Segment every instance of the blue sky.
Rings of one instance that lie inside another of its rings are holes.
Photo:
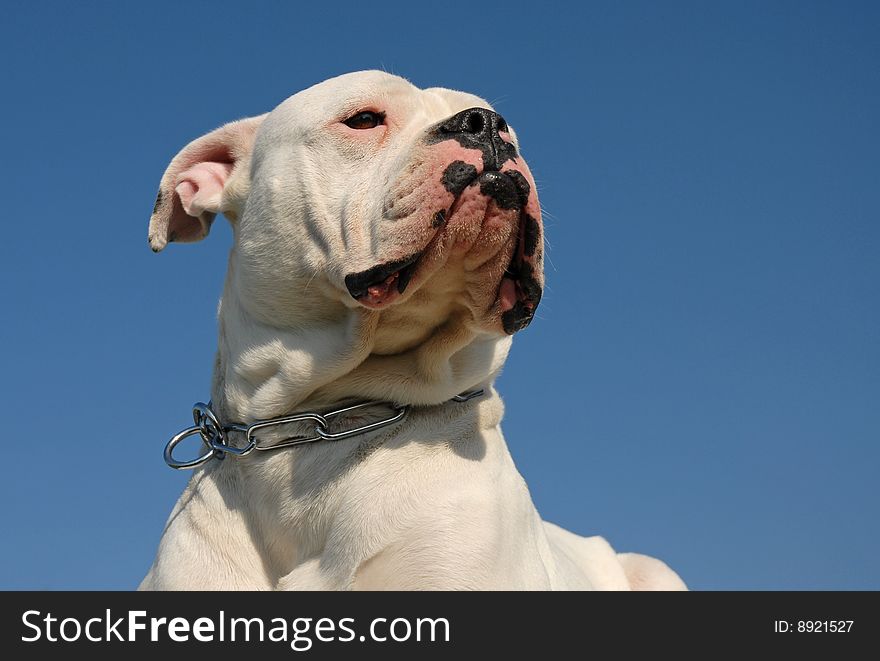
[[[167,437],[187,423],[191,402],[207,397],[215,343],[215,316],[231,234],[222,221],[203,244],[172,246],[157,257],[146,248],[146,228],[158,181],[167,162],[185,142],[229,120],[264,112],[301,88],[351,69],[383,68],[421,85],[460,88],[488,98],[515,128],[538,184],[550,243],[546,295],[534,324],[518,336],[499,386],[508,406],[504,428],[511,451],[543,516],[583,534],[604,534],[618,550],[635,550],[664,558],[696,589],[880,589],[880,258],[880,53],[878,4],[869,2],[583,3],[424,4],[386,3],[11,3],[1,25],[4,254],[0,284],[4,419],[0,588],[134,588],[149,567],[163,524],[187,477],[164,467],[160,453]]]

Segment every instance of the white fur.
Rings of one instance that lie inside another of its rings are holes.
[[[420,90],[400,78],[377,72],[363,72],[332,79],[291,97],[268,115],[229,125],[187,146],[168,168],[150,228],[150,242],[157,251],[174,235],[179,240],[196,240],[206,234],[214,214],[221,212],[231,219],[235,236],[220,312],[219,346],[212,395],[223,420],[244,422],[327,407],[345,399],[378,399],[416,404],[405,423],[354,439],[218,461],[196,471],[167,523],[154,564],[140,587],[145,589],[575,589],[684,588],[682,581],[660,561],[615,553],[601,537],[582,538],[541,520],[507,450],[499,425],[504,408],[492,385],[509,351],[511,338],[480,326],[462,292],[473,285],[462,271],[438,265],[433,276],[404,302],[381,311],[364,309],[345,291],[344,277],[412,249],[418,233],[409,226],[409,211],[388,214],[388,194],[403,207],[419,189],[418,150],[424,129],[465,108],[489,105],[472,95],[440,89]],[[361,133],[353,139],[336,127],[345,116],[370,105],[388,108],[393,128],[380,143]],[[462,404],[445,403],[451,396],[475,387],[486,387],[488,396]],[[211,164],[220,143],[222,167]]]

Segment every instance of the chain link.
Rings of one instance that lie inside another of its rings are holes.
[[[194,425],[179,432],[170,439],[164,450],[164,461],[173,469],[194,469],[214,458],[221,460],[228,454],[234,457],[242,457],[254,451],[271,451],[321,441],[338,441],[373,431],[403,421],[410,409],[409,405],[399,405],[387,402],[370,401],[351,405],[325,413],[306,412],[276,418],[257,421],[248,425],[232,424],[224,427],[220,422],[210,403],[197,402],[192,409]],[[382,419],[331,433],[330,427],[335,418],[351,412],[377,406],[384,406],[392,409],[393,413]],[[288,437],[272,444],[261,444],[255,433],[269,429],[301,422],[313,423],[312,435]],[[187,438],[198,434],[206,451],[194,459],[187,461],[176,459],[173,455],[174,449]],[[450,401],[461,403],[485,394],[483,388],[454,396]],[[246,439],[243,448],[232,445],[229,440],[230,432],[242,433]]]

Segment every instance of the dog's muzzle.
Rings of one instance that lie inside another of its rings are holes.
[[[467,297],[468,301],[480,301],[472,307],[474,314],[485,319],[492,328],[511,335],[531,323],[542,295],[543,240],[539,206],[531,175],[511,139],[506,120],[494,111],[475,107],[460,112],[428,129],[416,154],[416,163],[430,163],[431,173],[418,184],[421,196],[414,204],[419,211],[411,213],[418,220],[402,231],[418,238],[408,254],[391,254],[388,260],[345,276],[344,282],[350,296],[367,308],[378,310],[398,302],[409,288],[421,287],[437,268],[438,260],[447,260],[462,236],[466,237],[464,250],[502,250],[511,255],[508,264],[493,263],[484,281],[471,280],[468,285],[482,288],[477,296]],[[412,187],[408,182],[402,188],[404,197],[411,195]],[[492,244],[500,234],[504,236],[504,243]],[[388,231],[400,231],[395,223]],[[392,195],[398,192],[392,185]]]

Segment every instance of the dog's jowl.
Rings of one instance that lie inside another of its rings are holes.
[[[149,245],[158,253],[170,242],[194,242],[206,236],[218,212],[230,220],[235,234],[219,316],[219,341],[210,404],[197,410],[200,425],[189,430],[210,446],[169,519],[154,563],[141,587],[151,589],[679,589],[683,582],[658,559],[615,552],[602,537],[583,538],[541,520],[508,452],[500,427],[504,406],[492,385],[508,354],[513,336],[532,322],[543,292],[543,227],[535,183],[509,121],[476,96],[440,88],[418,89],[402,78],[379,72],[360,72],[333,78],[292,96],[267,114],[232,122],[189,143],[173,158],[161,180],[149,229]],[[168,462],[179,468],[169,445]]]

